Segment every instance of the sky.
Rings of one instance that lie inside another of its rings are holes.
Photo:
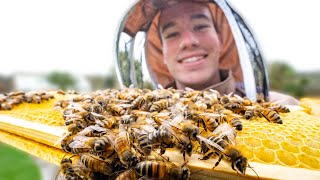
[[[135,1],[129,0],[108,1],[104,0],[91,1],[77,0],[57,0],[53,1],[43,0],[14,0],[6,1],[2,0],[0,4],[0,74],[11,74],[15,72],[47,72],[57,69],[75,73],[96,74],[110,74],[115,56],[115,41],[120,22],[126,12]],[[320,24],[316,17],[320,17],[319,2],[312,0],[299,1],[281,0],[229,0],[230,4],[239,12],[248,24],[256,38],[266,61],[281,60],[288,62],[298,71],[320,70],[319,44],[320,40]]]

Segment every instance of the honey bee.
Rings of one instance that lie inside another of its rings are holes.
[[[236,145],[236,139],[237,133],[234,127],[232,127],[228,124],[226,123],[222,123],[224,124],[220,124],[213,132],[214,134],[218,135],[218,137],[225,140],[229,143],[233,145]]]
[[[94,147],[94,143],[96,142],[98,138],[94,137],[89,137],[77,135],[77,136],[74,137],[72,142],[69,145],[71,153],[76,154],[85,153],[90,151]]]
[[[213,168],[214,168],[219,165],[219,164],[222,159],[222,158],[226,161],[231,164],[232,169],[239,173],[244,174],[245,174],[246,168],[248,164],[248,161],[246,157],[234,146],[230,144],[224,140],[220,138],[215,135],[209,136],[211,137],[206,138],[199,136],[198,136],[201,147],[204,151],[207,147],[207,151],[205,155],[209,155],[208,157],[205,157],[200,160],[203,160],[208,159],[210,155],[209,154],[214,154],[208,150],[211,150],[220,156],[218,160],[215,164]]]
[[[211,107],[211,109],[217,112],[218,112],[225,109],[223,105],[221,104],[213,104]]]
[[[83,179],[75,172],[75,169],[73,167],[71,158],[65,158],[65,157],[61,160],[60,165],[61,167],[57,175],[61,172],[63,180],[64,179],[68,180],[70,179],[79,180]],[[57,179],[57,178],[58,177],[54,178]]]
[[[14,96],[19,96],[23,95],[21,96],[25,95],[25,92],[21,91],[17,91],[13,92],[10,92],[4,95],[11,97]]]
[[[185,127],[178,126],[168,123],[164,121],[163,123],[162,121],[162,126],[174,137],[176,142],[174,143],[174,147],[176,147],[179,149],[180,149],[184,159],[185,161],[185,154],[187,154],[190,156],[191,156],[193,148],[193,144],[191,140],[194,136],[196,139],[197,135],[198,137],[199,131],[196,126],[182,125]],[[182,132],[183,133],[178,133],[171,128],[174,127],[180,131],[178,132]]]
[[[270,109],[275,111],[279,113],[289,113],[290,111],[291,110],[287,107],[283,105],[278,104],[278,105],[273,106],[269,107]]]
[[[201,111],[205,111],[208,107],[206,103],[205,102],[197,101],[196,100],[195,104],[197,108],[197,110]]]
[[[66,93],[62,90],[57,90],[56,93],[61,95],[65,95]]]
[[[227,122],[227,120],[225,116],[221,114],[211,113],[203,113],[199,114],[199,116],[201,119],[203,123],[205,131],[207,131],[207,129],[212,132],[221,124],[225,122]]]
[[[12,103],[4,102],[2,103],[1,104],[0,109],[5,110],[11,110],[13,108],[11,104]]]
[[[139,96],[135,99],[133,100],[131,104],[132,104],[132,109],[140,109],[143,105],[145,102],[145,100],[143,96],[141,95]]]
[[[230,99],[231,98],[227,95],[224,95],[220,97],[220,103],[223,104],[223,105],[231,102]]]
[[[164,154],[166,149],[167,148],[171,148],[175,146],[175,139],[171,133],[167,130],[161,126],[160,126],[158,130],[152,130],[147,132],[149,132],[149,136],[148,138],[150,142],[152,145],[159,144],[160,144],[160,155]]]
[[[244,115],[247,120],[251,120],[255,115],[255,110],[253,109],[248,109],[246,110]]]
[[[86,127],[81,121],[76,121],[74,122],[69,125],[68,126],[68,131],[74,134],[81,131],[82,130]]]
[[[80,160],[82,164],[86,166],[86,168],[87,168],[95,172],[99,172],[104,174],[107,175],[111,175],[112,173],[113,168],[113,164],[109,162],[93,156],[88,154],[83,154],[80,156]]]
[[[67,100],[61,100],[54,103],[54,109],[57,110],[68,108],[66,107],[69,105],[69,101]]]
[[[131,150],[131,147],[128,139],[128,135],[123,124],[120,124],[119,127],[119,132],[115,140],[110,142],[113,146],[115,151],[116,151],[121,162],[123,164],[127,167],[130,166],[132,166],[132,164],[136,163],[137,158]]]
[[[136,114],[132,114],[130,115],[125,115],[121,116],[120,121],[121,124],[131,124],[137,121],[138,117]]]
[[[107,98],[101,95],[99,95],[95,97],[94,100],[95,103],[100,105],[101,107],[105,108],[107,105]]]
[[[152,148],[152,146],[149,140],[149,133],[145,131],[141,130],[139,130],[136,128],[132,128],[134,132],[134,136],[138,144],[138,151],[139,149],[141,153],[146,156],[149,156],[151,152]]]
[[[79,132],[76,134],[80,136],[95,137],[99,137],[106,133],[107,131],[107,129],[102,127],[97,124],[93,125],[88,126]]]
[[[243,106],[252,106],[252,101],[247,97],[243,97],[243,98],[240,96],[236,94],[233,96],[238,99],[241,103]]]
[[[105,116],[105,119],[96,121],[96,125],[97,125],[104,128],[109,129],[110,129],[115,125],[116,125],[118,121],[117,120],[114,116],[110,115],[106,115],[108,116]]]
[[[262,93],[258,93],[260,94],[257,94],[257,97],[256,102],[260,104],[263,104],[265,101],[264,95]]]
[[[136,98],[132,95],[134,94],[122,93],[118,93],[117,96],[118,99],[123,100],[127,100],[131,102]]]
[[[190,98],[196,100],[196,99],[198,96],[202,96],[202,92],[200,91],[194,90],[190,88],[186,88],[186,91],[185,91],[183,96],[187,98]]]
[[[149,110],[151,111],[149,112],[153,112],[155,111],[160,112],[160,111],[169,107],[169,101],[165,99],[161,99],[161,100],[154,102],[152,104]]]
[[[54,95],[50,94],[43,94],[42,96],[41,94],[41,99],[45,100],[49,100],[54,98]]]
[[[115,141],[116,137],[111,131],[106,131],[108,132],[95,141],[94,146],[94,148],[93,148],[95,152],[99,152],[103,151],[109,147],[107,146],[111,146],[111,142]]]
[[[150,179],[174,179],[185,180],[190,178],[190,171],[188,168],[184,167],[179,167],[175,165],[175,164],[171,162],[153,161],[142,161],[135,166],[135,170],[140,177],[146,177]]]
[[[66,152],[71,152],[71,147],[70,149],[69,144],[73,141],[73,137],[76,135],[71,133],[67,133],[61,137],[54,145],[54,146],[58,146],[56,145],[60,144],[62,149]]]
[[[90,108],[90,112],[95,112],[93,113],[101,114],[103,111],[103,107],[99,104],[92,104]]]
[[[125,114],[126,113],[126,109],[122,106],[117,104],[108,104],[107,107],[107,111],[111,112],[113,115],[117,116],[121,116]]]
[[[225,108],[230,110],[237,114],[238,114],[245,110],[243,105],[236,103],[228,103],[224,104],[224,106]]]
[[[283,124],[283,122],[281,118],[277,112],[273,110],[266,108],[262,110],[261,111],[261,115],[270,122],[271,122],[279,124]]]
[[[243,126],[240,118],[238,117],[240,116],[232,115],[226,115],[226,118],[229,124],[234,127],[237,129],[235,130],[241,131],[243,128]]]
[[[123,172],[117,176],[116,180],[138,180],[138,178],[135,170],[134,169],[130,169],[128,170],[127,170]]]

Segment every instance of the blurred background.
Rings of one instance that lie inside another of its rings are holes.
[[[120,0],[111,2],[105,1],[88,1],[76,0],[64,1],[60,0],[52,1],[28,0],[30,1],[13,0],[0,2],[0,93],[4,93],[17,90],[27,91],[36,90],[63,89],[61,90],[72,89],[84,92],[94,91],[100,89],[119,88],[114,67],[116,31],[122,18],[131,5],[137,1],[131,0]],[[317,19],[320,15],[318,10],[319,2],[310,0],[301,1],[251,0],[229,0],[228,2],[235,8],[248,24],[257,39],[268,66],[271,89],[289,94],[298,98],[307,97],[320,98],[320,57],[318,44],[320,40],[320,25]],[[29,156],[6,145],[0,144],[0,179],[42,179],[36,163]],[[12,167],[17,164],[22,165],[17,169]],[[28,173],[20,175],[16,172]]]

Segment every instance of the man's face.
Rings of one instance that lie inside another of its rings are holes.
[[[200,4],[188,2],[183,2],[167,8],[162,11],[159,25],[161,37],[163,45],[163,52],[164,60],[170,72],[176,81],[177,87],[179,89],[186,87],[190,87],[196,89],[202,89],[220,81],[219,71],[218,70],[220,45],[217,33],[215,29],[209,9],[205,6]]]

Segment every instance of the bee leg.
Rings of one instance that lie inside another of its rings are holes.
[[[223,156],[224,155],[220,155],[219,159],[218,160],[215,164],[215,166],[211,169],[213,169],[217,166],[218,166]]]
[[[202,157],[204,158],[199,158],[199,160],[207,160],[215,153],[213,151],[209,151]]]
[[[164,154],[166,149],[165,145],[162,143],[161,142],[160,149],[160,155]]]
[[[207,127],[203,119],[202,122],[205,132],[206,131],[207,133]],[[198,125],[198,127],[199,127],[199,126]]]

